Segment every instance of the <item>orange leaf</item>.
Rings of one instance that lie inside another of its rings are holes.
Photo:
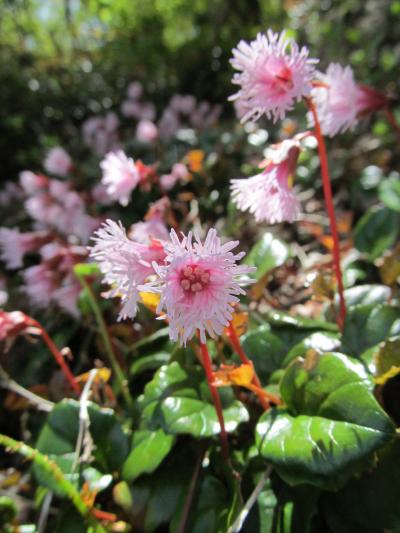
[[[234,329],[237,336],[239,337],[245,333],[246,333],[248,325],[248,313],[246,312],[235,312],[232,317],[231,323]],[[229,336],[229,329],[227,326],[224,331],[225,336]]]
[[[254,369],[252,364],[243,364],[238,367],[231,365],[221,365],[220,370],[214,372],[214,380],[213,384],[216,386],[234,386],[232,385],[247,387],[251,384],[254,376]]]
[[[192,172],[201,172],[203,169],[203,163],[205,155],[204,151],[197,149],[196,150],[192,150],[187,153],[186,156],[189,168]]]

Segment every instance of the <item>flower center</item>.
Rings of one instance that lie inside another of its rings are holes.
[[[210,273],[206,270],[199,266],[186,266],[181,272],[180,284],[182,288],[185,292],[194,293],[201,291],[208,285],[210,278]]]

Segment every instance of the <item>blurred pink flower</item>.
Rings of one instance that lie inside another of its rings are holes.
[[[136,188],[140,180],[140,174],[132,158],[128,158],[122,150],[108,153],[100,164],[103,173],[102,182],[107,188],[107,192],[114,201],[118,201],[121,205],[125,206],[128,204],[132,190]]]
[[[40,308],[46,308],[50,303],[54,291],[57,287],[55,281],[53,272],[46,263],[41,263],[41,264],[29,267],[22,272],[25,284],[22,288],[23,292],[27,294],[33,305],[35,305]]]
[[[119,315],[119,319],[132,318],[136,316],[139,297],[139,285],[143,284],[150,275],[154,274],[153,262],[163,262],[165,255],[164,247],[161,242],[153,240],[150,244],[141,244],[128,238],[125,230],[119,221],[118,224],[108,219],[92,238],[95,244],[90,251],[90,255],[98,264],[103,276],[104,282],[110,285],[111,289],[106,296],[110,298],[115,297],[120,297],[123,305]]]
[[[175,231],[171,230],[171,241],[165,244],[167,255],[164,265],[153,265],[160,279],[146,284],[141,290],[160,293],[161,297],[157,312],[162,312],[165,308],[170,330],[170,338],[184,345],[199,331],[202,343],[206,342],[206,332],[213,337],[221,334],[232,318],[234,303],[238,301],[238,295],[245,294],[240,285],[250,282],[242,277],[253,271],[253,267],[235,264],[243,257],[244,253],[234,254],[230,251],[238,245],[238,241],[232,241],[222,245],[215,229],[210,229],[203,244],[198,237],[193,241],[191,232],[180,241]]]
[[[189,172],[189,171],[186,165],[182,163],[175,163],[172,168],[171,173],[176,179],[183,180],[188,176]]]
[[[47,241],[50,235],[46,232],[34,232],[20,233],[18,229],[11,229],[3,227],[0,230],[0,248],[1,252],[0,259],[6,263],[7,268],[12,269],[22,268],[23,264],[23,259],[24,255],[37,249]]]
[[[127,94],[130,99],[135,100],[139,99],[142,96],[143,92],[143,87],[141,83],[136,81],[137,82],[131,82],[128,87],[127,90]]]
[[[290,177],[294,174],[300,150],[300,140],[309,134],[305,133],[272,146],[265,162],[266,166],[260,175],[244,179],[235,179],[231,181],[232,200],[241,211],[249,210],[255,217],[257,222],[277,223],[285,221],[291,222],[297,217],[299,210],[299,204],[289,184]]]
[[[156,239],[162,241],[169,240],[169,232],[165,224],[161,218],[152,218],[152,219],[141,222],[136,223],[132,225],[129,231],[129,237],[133,240],[137,242],[145,244],[149,244],[152,240]]]
[[[178,180],[178,177],[177,177],[172,174],[165,174],[160,176],[160,184],[163,190],[168,191],[172,189],[175,185]]]
[[[308,58],[309,52],[305,46],[300,49],[294,40],[288,38],[283,31],[280,35],[269,30],[266,35],[259,33],[257,38],[249,44],[244,41],[240,41],[237,48],[233,50],[232,66],[240,72],[234,74],[233,83],[240,86],[240,90],[229,99],[238,102],[237,110],[243,111],[242,122],[249,120],[256,120],[264,114],[275,122],[285,117],[286,112],[292,110],[295,102],[310,94],[312,86],[311,82],[315,74],[314,64],[319,60]]]
[[[26,194],[32,194],[37,192],[41,189],[46,188],[48,185],[49,179],[45,176],[38,174],[36,174],[28,170],[20,172],[19,177],[19,182],[21,186]]]
[[[322,133],[328,136],[332,137],[347,130],[352,130],[356,126],[359,116],[368,112],[377,110],[383,107],[387,102],[386,98],[383,94],[368,87],[362,86],[356,83],[353,71],[350,66],[343,67],[339,64],[335,63],[331,63],[328,67],[326,73],[318,75],[321,83],[316,85],[312,91],[312,96],[314,100],[321,127]],[[312,127],[314,123],[312,114],[309,111],[308,116],[309,123]]]
[[[46,171],[52,174],[60,176],[64,176],[68,174],[73,168],[73,164],[71,158],[67,152],[63,148],[58,146],[51,149],[48,153],[44,161],[44,167]]]
[[[154,123],[146,119],[142,119],[138,124],[136,132],[136,136],[139,141],[143,143],[152,143],[157,139],[158,135],[158,128]]]
[[[114,150],[114,151],[120,148],[120,143],[118,134],[119,120],[116,114],[112,112],[108,112],[105,116],[95,116],[88,119],[82,124],[82,132],[84,143],[94,151],[97,155],[102,156],[108,152]]]

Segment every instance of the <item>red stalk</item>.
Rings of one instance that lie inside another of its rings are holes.
[[[252,364],[245,353],[243,347],[241,346],[239,338],[231,321],[228,327],[228,336],[231,342],[234,349],[241,359],[242,363],[247,364]],[[264,410],[268,410],[270,407],[268,400],[262,395],[257,394],[260,402]],[[252,382],[256,387],[262,389],[262,386],[259,378],[254,368],[254,376]]]
[[[397,122],[395,117],[392,111],[389,106],[390,105],[386,105],[384,109],[387,119],[390,124],[398,137],[400,138],[400,126]]]
[[[340,261],[340,247],[333,201],[332,194],[329,171],[327,153],[324,139],[322,134],[317,112],[314,104],[311,98],[307,98],[306,101],[314,119],[314,125],[315,133],[318,143],[318,149],[320,161],[324,196],[329,219],[333,243],[333,262],[338,286],[340,314],[337,318],[337,322],[340,329],[343,330],[346,314],[346,306],[344,296],[344,289]]]
[[[205,372],[207,381],[214,403],[215,408],[219,422],[220,426],[220,438],[223,457],[228,466],[230,464],[229,449],[228,440],[224,422],[222,407],[220,399],[218,392],[216,388],[213,384],[213,375],[210,356],[208,352],[207,346],[199,340],[200,344],[203,365]]]
[[[81,391],[81,388],[64,359],[57,347],[41,324],[34,319],[30,318],[29,323],[40,331],[40,335],[50,351],[63,372],[66,378],[77,395],[80,395]]]

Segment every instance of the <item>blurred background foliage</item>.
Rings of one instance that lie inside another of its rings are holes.
[[[144,84],[148,96],[161,110],[173,93],[193,94],[198,98],[223,104],[226,119],[233,115],[232,106],[225,100],[233,91],[230,81],[232,72],[229,62],[232,47],[242,38],[250,39],[269,26],[277,30],[287,27],[299,41],[310,46],[311,54],[321,58],[321,69],[332,61],[352,64],[360,81],[378,86],[396,95],[399,83],[400,29],[400,0],[189,0],[0,0],[0,85],[0,154],[2,162],[1,179],[13,179],[22,168],[38,168],[45,149],[53,144],[67,142],[79,136],[78,126],[88,117],[111,109],[118,110],[129,81],[138,80]],[[383,121],[375,133],[386,133]]]

